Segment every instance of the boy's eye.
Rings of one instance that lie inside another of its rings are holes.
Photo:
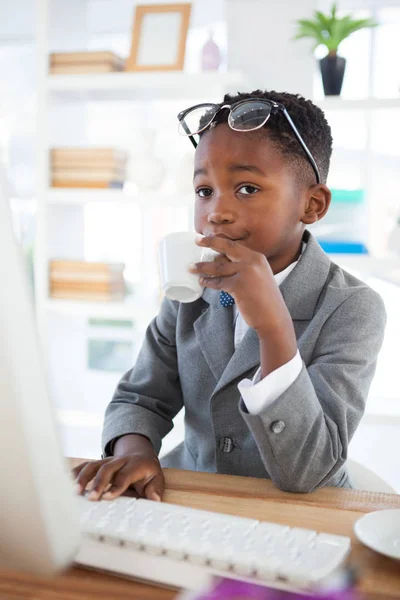
[[[254,186],[249,184],[241,186],[238,190],[238,192],[243,194],[246,195],[252,195],[258,192],[260,190]]]
[[[198,188],[196,191],[196,193],[199,197],[204,198],[208,198],[212,195],[212,191],[210,188],[206,188],[204,187],[202,188]]]

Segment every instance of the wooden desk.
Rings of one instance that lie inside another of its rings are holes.
[[[400,563],[373,552],[358,542],[353,533],[353,524],[363,513],[386,508],[400,508],[400,495],[363,492],[334,488],[325,488],[311,494],[292,494],[278,491],[271,482],[257,479],[166,469],[165,473],[166,483],[165,501],[193,507],[249,517],[350,536],[352,540],[351,562],[359,568],[361,577],[359,588],[364,600],[385,600],[400,599]],[[130,581],[80,568],[74,567],[52,580],[44,580],[11,572],[0,572],[0,600],[26,599],[41,600],[170,600],[177,595],[172,591]],[[81,459],[72,459],[73,466],[80,463]]]

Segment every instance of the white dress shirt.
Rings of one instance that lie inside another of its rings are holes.
[[[282,395],[294,382],[300,374],[302,367],[302,362],[298,349],[296,355],[289,361],[269,374],[265,378],[261,379],[261,366],[257,371],[252,381],[248,379],[244,379],[238,384],[238,388],[247,409],[250,414],[258,414],[265,409]],[[248,326],[239,312],[235,303],[233,307],[234,311],[234,342],[235,350],[241,342],[248,329]],[[274,278],[278,286],[282,283],[299,262],[297,261],[290,265],[284,270],[274,275]],[[302,253],[306,245],[303,242]]]

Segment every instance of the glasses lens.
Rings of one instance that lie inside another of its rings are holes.
[[[232,109],[229,118],[229,125],[235,130],[240,131],[253,130],[259,128],[266,123],[271,113],[271,107],[267,104],[263,102],[253,101],[245,102],[237,106]]]
[[[180,134],[186,136],[195,134],[200,132],[209,126],[215,114],[215,108],[209,105],[204,105],[204,106],[195,108],[188,113],[186,115],[183,120],[179,122],[179,126],[178,130]]]

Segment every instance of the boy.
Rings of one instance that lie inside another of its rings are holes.
[[[80,490],[94,477],[90,499],[115,498],[131,484],[141,496],[160,501],[164,490],[163,466],[268,478],[284,491],[309,492],[321,486],[351,487],[345,465],[348,445],[362,416],[384,334],[385,312],[381,298],[365,284],[333,264],[305,227],[325,216],[332,197],[326,183],[332,146],[331,130],[321,110],[299,95],[257,91],[250,94],[227,95],[221,105],[199,105],[178,115],[183,131],[195,145],[194,134],[200,135],[196,150],[194,175],[196,231],[206,236],[196,242],[221,253],[214,262],[193,264],[189,270],[198,275],[205,290],[201,299],[185,305],[165,298],[159,314],[150,325],[136,365],[121,380],[106,412],[103,436],[104,459],[78,467],[75,472]],[[185,406],[185,441],[160,461],[157,456],[164,436],[172,429],[174,416]]]

